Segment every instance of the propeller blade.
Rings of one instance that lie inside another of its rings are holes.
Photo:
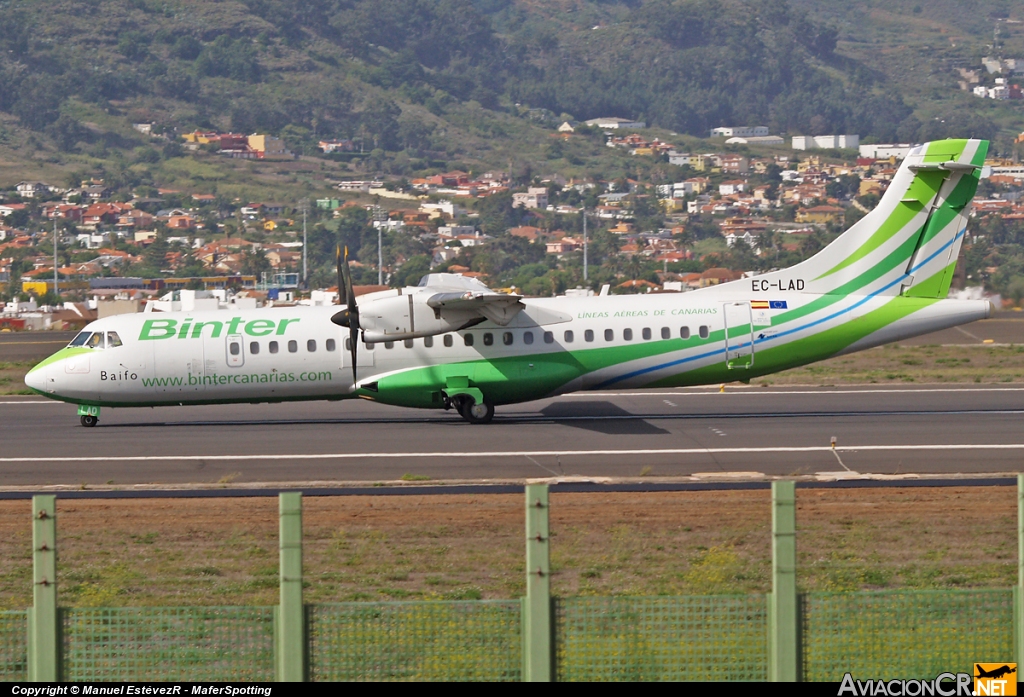
[[[343,282],[345,302],[347,306],[344,317],[339,318],[345,320],[350,332],[349,345],[353,376],[353,385],[357,385],[357,349],[359,338],[359,314],[351,279],[351,275],[348,263],[348,250],[346,245],[344,254],[339,264],[340,277],[339,282],[339,293]],[[338,313],[335,317],[342,314]]]
[[[359,338],[358,335],[358,328],[353,326],[354,327],[350,327],[350,353],[353,375],[353,381],[354,387],[357,383],[357,372],[356,368],[357,362],[357,346]]]
[[[339,298],[339,304],[346,305],[347,303],[346,288],[343,281],[342,260],[341,246],[340,244],[336,246],[336,262]]]

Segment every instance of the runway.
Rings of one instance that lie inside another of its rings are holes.
[[[374,482],[407,478],[508,480],[547,476],[646,477],[785,475],[828,473],[935,474],[1017,472],[1024,457],[1024,387],[975,386],[938,387],[758,388],[701,389],[582,393],[500,409],[492,425],[471,426],[451,412],[406,410],[363,401],[103,410],[98,428],[80,428],[74,407],[33,397],[0,397],[0,481],[4,486],[89,485],[278,482]]]

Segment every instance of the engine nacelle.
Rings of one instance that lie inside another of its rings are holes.
[[[431,307],[427,303],[433,294],[428,292],[417,292],[414,288],[409,288],[410,293],[376,298],[359,305],[359,322],[366,344],[426,337],[456,331],[481,322],[485,319],[476,311],[447,310]]]

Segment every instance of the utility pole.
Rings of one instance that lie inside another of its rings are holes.
[[[303,277],[303,287],[308,289],[308,277],[307,254],[308,243],[307,230],[307,214],[309,201],[308,198],[302,198],[301,203],[303,218],[303,248],[302,255]]]
[[[56,210],[55,213],[53,229],[54,243],[54,294],[59,300],[58,277],[58,242],[57,223]]]
[[[378,205],[375,205],[373,211],[378,234],[378,285],[383,285],[382,238],[382,224],[386,218],[382,208]]]
[[[588,249],[587,226],[587,212],[584,204],[583,211],[583,277],[584,281],[588,281]]]

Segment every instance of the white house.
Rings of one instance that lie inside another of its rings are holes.
[[[16,189],[19,195],[24,198],[31,198],[48,193],[52,190],[51,186],[43,182],[35,182],[23,181],[16,185]]]
[[[821,136],[794,136],[792,139],[792,148],[796,150],[850,148],[859,148],[859,135],[823,135]]]
[[[513,207],[521,207],[531,209],[541,208],[546,209],[548,205],[547,189],[543,187],[529,187],[526,193],[513,193]]]
[[[449,226],[440,226],[438,229],[438,236],[445,238],[454,238],[466,235],[476,235],[476,230],[473,226],[455,225],[451,225]]]
[[[916,146],[911,143],[889,143],[887,144],[867,144],[859,146],[859,153],[862,158],[880,159],[887,159],[894,156],[898,159],[905,159],[911,150]]]
[[[736,194],[745,191],[746,187],[746,182],[743,180],[729,180],[722,182],[719,186],[719,193],[724,196]]]
[[[587,120],[585,123],[590,126],[595,126],[599,128],[616,129],[641,129],[646,128],[646,123],[641,121],[636,121],[614,117],[605,117]]]
[[[718,127],[711,130],[711,137],[724,137],[728,138],[735,137],[745,137],[768,136],[769,130],[767,126],[737,126],[733,127]]]
[[[668,154],[669,162],[670,164],[680,166],[686,166],[690,165],[690,154],[676,151],[671,149]]]

